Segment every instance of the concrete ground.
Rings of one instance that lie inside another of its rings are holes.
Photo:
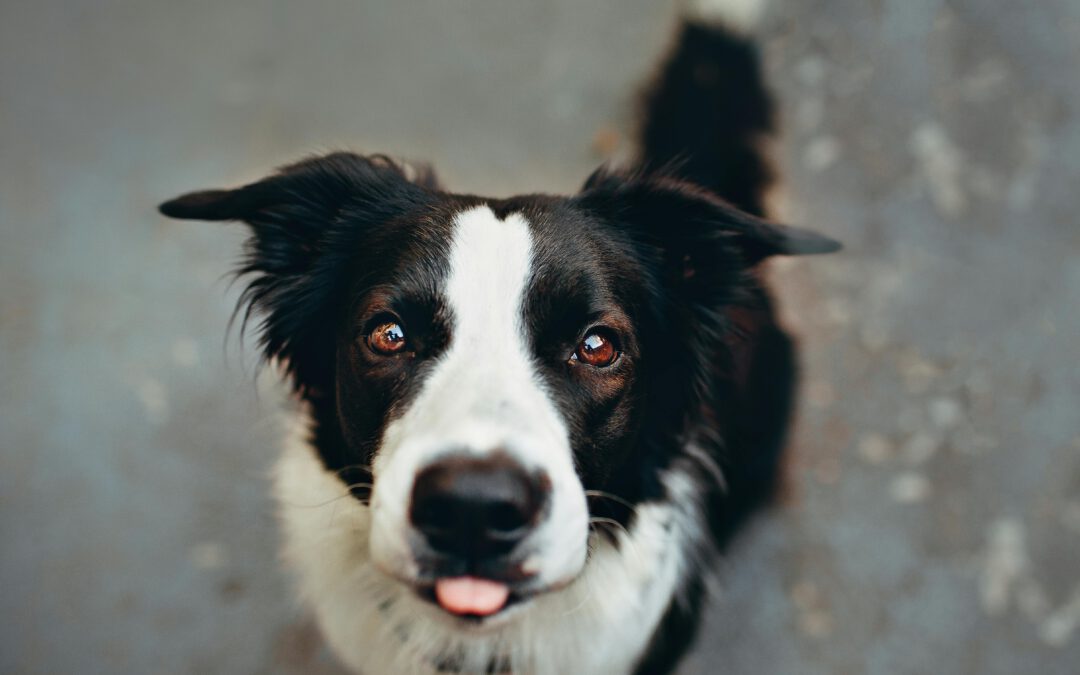
[[[241,227],[164,221],[153,207],[187,189],[236,184],[314,150],[343,147],[432,160],[452,188],[491,194],[573,190],[596,163],[625,149],[635,85],[669,40],[675,8],[657,0],[306,3],[6,0],[0,3],[0,563],[0,673],[336,673],[316,631],[295,604],[275,559],[275,526],[265,484],[285,395],[272,373],[256,374],[252,348],[224,330],[238,291],[223,278],[238,254]],[[787,123],[778,151],[787,179],[780,210],[793,222],[815,226],[847,243],[843,255],[776,264],[785,318],[804,338],[805,380],[786,503],[758,524],[721,566],[721,592],[685,673],[1080,673],[1080,124],[1080,3],[1075,0],[774,1],[762,31],[767,65]]]

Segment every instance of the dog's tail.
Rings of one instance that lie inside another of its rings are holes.
[[[661,171],[711,189],[736,206],[755,215],[764,216],[766,191],[774,177],[764,144],[775,131],[775,110],[762,76],[758,50],[751,36],[759,21],[766,0],[683,0],[684,17],[674,48],[645,94],[644,118],[640,130],[640,165],[647,171]]]

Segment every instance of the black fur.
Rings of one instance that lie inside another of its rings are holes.
[[[760,216],[765,214],[764,193],[773,179],[773,171],[762,147],[764,141],[775,132],[775,108],[760,72],[760,59],[756,44],[721,27],[684,23],[674,49],[645,96],[645,113],[641,130],[640,162],[650,171],[676,165],[680,177],[710,189],[744,211]]]
[[[535,195],[496,200],[445,193],[427,170],[415,176],[390,159],[339,153],[295,164],[262,181],[235,190],[192,193],[160,206],[171,217],[245,221],[253,230],[241,272],[251,278],[238,311],[263,317],[259,333],[266,358],[278,360],[314,413],[313,441],[323,460],[363,500],[382,429],[403,410],[422,385],[432,362],[451,340],[448,310],[440,295],[454,213],[483,202],[499,216],[522,212],[533,228],[537,275],[531,282],[525,308],[535,361],[570,431],[579,474],[586,489],[613,493],[619,500],[591,499],[590,510],[630,526],[635,504],[667,498],[659,474],[675,462],[692,467],[708,502],[711,540],[696,542],[701,563],[723,548],[774,491],[795,382],[795,358],[790,340],[777,325],[758,264],[772,255],[832,252],[838,246],[831,239],[764,221],[764,192],[772,176],[760,142],[773,128],[773,114],[752,44],[725,31],[686,25],[648,100],[639,167],[629,172],[599,171],[572,198]],[[667,673],[690,644],[700,617],[703,569],[686,578],[639,666],[638,673]],[[609,370],[567,369],[566,358],[586,331],[597,323],[609,328],[623,355]],[[387,315],[402,319],[410,329],[409,358],[372,359],[363,338]]]
[[[753,216],[765,216],[765,194],[775,177],[764,147],[776,128],[775,109],[763,79],[756,44],[721,27],[684,23],[674,49],[646,94],[639,161],[645,173],[662,171],[707,189]],[[773,496],[781,476],[781,462],[797,377],[797,366],[792,341],[776,323],[771,301],[755,265],[772,252],[830,252],[840,247],[830,240],[796,242],[797,236],[787,240],[794,250],[783,251],[784,231],[778,231],[773,246],[758,246],[743,271],[741,300],[722,313],[721,342],[719,367],[704,366],[699,372],[708,391],[701,417],[690,424],[722,467],[725,485],[709,491],[709,516],[715,550],[723,551],[748,518]],[[691,581],[681,600],[674,600],[637,669],[639,675],[670,672],[693,641],[701,618],[701,578]]]

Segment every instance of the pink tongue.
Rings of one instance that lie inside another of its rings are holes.
[[[499,612],[507,602],[509,590],[506,585],[489,580],[465,576],[467,577],[445,578],[436,581],[435,593],[438,603],[446,610],[452,613],[462,615],[467,614],[485,616]]]

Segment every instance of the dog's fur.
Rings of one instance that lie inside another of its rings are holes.
[[[747,519],[774,491],[796,373],[791,342],[775,321],[759,264],[771,255],[835,251],[832,240],[761,220],[771,172],[760,145],[773,130],[773,109],[760,77],[755,47],[739,33],[688,21],[646,102],[639,160],[632,171],[597,171],[578,195],[492,199],[444,192],[429,170],[417,171],[383,157],[338,153],[297,163],[258,183],[234,190],[193,193],[161,205],[163,214],[180,218],[245,221],[253,230],[242,272],[251,276],[241,310],[261,315],[261,345],[289,376],[303,407],[275,474],[285,534],[285,555],[330,644],[345,663],[360,672],[660,673],[670,671],[694,637],[710,563]],[[484,620],[451,615],[423,595],[439,575],[484,573],[429,560],[431,553],[409,525],[409,500],[418,471],[455,451],[482,458],[497,453],[544,476],[550,492],[544,517],[513,555],[515,604]],[[619,346],[620,358],[603,369],[578,362],[574,346],[597,325]],[[390,317],[408,330],[408,354],[377,356],[366,345],[373,325]]]

